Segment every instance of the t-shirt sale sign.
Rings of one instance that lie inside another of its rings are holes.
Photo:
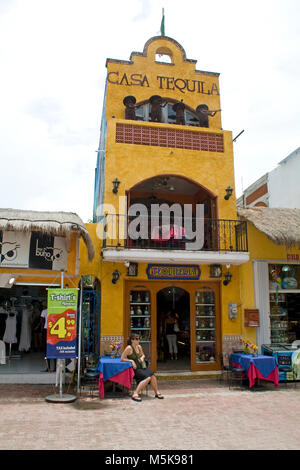
[[[48,304],[47,327],[47,358],[56,358],[58,359],[77,358],[77,305],[78,291],[75,287],[74,289],[48,289]]]

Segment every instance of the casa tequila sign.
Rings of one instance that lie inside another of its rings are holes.
[[[211,95],[219,95],[219,90],[216,83],[208,84],[207,82],[199,80],[194,80],[185,78],[164,76],[157,76],[155,86],[157,86],[163,90],[177,90],[183,93],[188,92]],[[150,83],[146,75],[136,73],[132,74],[121,73],[116,71],[117,72],[108,72],[107,79],[109,83],[117,85],[133,86],[150,87]]]
[[[201,273],[199,266],[193,265],[179,265],[157,264],[149,264],[146,271],[148,279],[159,279],[188,280],[199,280]]]

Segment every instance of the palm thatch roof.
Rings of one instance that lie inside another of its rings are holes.
[[[68,240],[71,233],[77,232],[79,236],[83,239],[88,251],[88,255],[90,262],[94,256],[94,247],[90,236],[82,220],[76,213],[66,212],[45,212],[24,210],[6,209],[0,209],[0,230],[3,231],[8,230],[26,232],[36,231],[55,236],[65,236]]]
[[[237,207],[238,216],[242,217],[253,224],[258,230],[262,232],[273,242],[278,245],[283,245],[290,247],[297,245],[300,247],[300,209],[282,208],[257,207],[243,208]]]

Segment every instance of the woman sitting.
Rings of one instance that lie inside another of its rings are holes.
[[[128,345],[124,350],[122,354],[121,359],[123,361],[132,363],[135,375],[134,375],[137,385],[136,389],[132,396],[133,401],[141,402],[140,394],[145,387],[150,383],[155,393],[155,398],[162,399],[164,398],[158,390],[157,380],[152,371],[146,366],[145,361],[145,355],[142,348],[139,343],[139,336],[133,333],[128,340]]]

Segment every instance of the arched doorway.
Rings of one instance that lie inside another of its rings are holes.
[[[174,286],[170,286],[164,288],[157,292],[156,304],[157,306],[157,371],[170,370],[190,370],[190,296],[189,292],[179,287]],[[165,332],[165,319],[168,312],[172,312],[176,314],[178,320],[179,330],[176,334],[177,358],[176,360],[172,359],[169,350],[168,343]]]

